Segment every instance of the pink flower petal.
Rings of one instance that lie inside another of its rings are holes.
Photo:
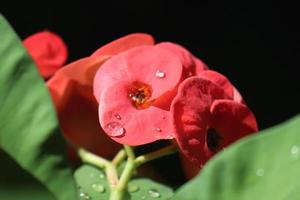
[[[209,70],[205,70],[198,74],[198,77],[204,78],[209,80],[223,89],[229,97],[233,98],[234,88],[230,81],[223,75],[215,71]]]
[[[98,101],[99,101],[101,94],[104,89],[109,87],[118,81],[139,82],[147,84],[152,87],[152,92],[150,101],[155,99],[169,92],[173,91],[181,79],[182,69],[182,64],[175,54],[165,49],[153,46],[145,46],[141,47],[137,47],[117,55],[113,57],[103,64],[103,65],[98,71],[95,77],[94,84],[94,94]]]
[[[162,139],[173,139],[173,134],[172,127],[170,123],[170,119],[169,112],[156,107],[151,106],[145,109],[136,109],[132,104],[128,95],[132,88],[132,82],[121,81],[120,82],[116,82],[112,85],[104,90],[100,100],[99,113],[100,124],[108,135],[114,140],[122,144],[133,145],[141,145],[153,142],[154,141]]]
[[[193,57],[195,64],[195,73],[196,75],[200,74],[203,70],[207,70],[209,69],[207,65],[201,60],[198,58],[194,56]]]
[[[257,123],[255,117],[251,111],[248,107],[240,103],[230,100],[215,100],[211,106],[212,119],[211,123],[211,127],[214,127],[223,139],[221,141],[221,147],[225,147],[239,139],[245,136],[258,131]]]
[[[173,124],[175,131],[175,137],[183,154],[193,162],[198,164],[199,166],[205,162],[204,155],[205,155],[204,148],[204,144],[206,133],[210,120],[210,106],[212,102],[216,99],[225,99],[229,98],[222,89],[210,81],[209,80],[197,77],[192,77],[185,80],[180,84],[177,95],[173,101],[171,107],[171,111]]]
[[[181,46],[177,44],[169,42],[161,42],[163,43],[158,43],[156,46],[167,49],[171,51],[177,55],[181,61],[183,65],[184,69],[184,77],[188,77],[196,74],[207,68],[207,66],[199,59],[193,56],[188,50]]]
[[[194,62],[191,53],[183,47],[177,44],[169,42],[161,42],[163,43],[159,43],[155,46],[167,49],[171,51],[177,55],[181,61],[183,65],[183,66],[187,71],[190,68],[194,67]]]
[[[122,52],[127,50],[138,46],[149,45],[154,45],[154,40],[152,36],[148,34],[140,33],[134,33],[136,34],[131,34],[124,37],[122,37],[101,47],[97,50],[91,55],[92,57],[104,55],[114,55]]]
[[[239,103],[246,104],[245,101],[244,101],[242,96],[238,90],[234,87],[233,96],[234,101],[235,101]]]
[[[95,58],[85,58],[70,64],[64,68],[60,69],[47,83],[51,95],[56,108],[60,124],[65,138],[76,148],[81,147],[104,157],[112,157],[120,147],[120,146],[108,138],[100,126],[98,118],[98,104],[93,96],[92,87],[92,78],[97,70],[106,59],[106,57],[97,57]]]
[[[56,106],[59,106],[59,108],[65,105],[65,99],[68,98],[69,84],[77,84],[91,88],[88,90],[80,90],[81,93],[87,96],[94,98],[91,94],[94,94],[89,90],[92,89],[93,81],[96,72],[102,64],[106,61],[107,57],[102,55],[101,57],[97,57],[93,58],[89,57],[78,60],[68,65],[56,72],[56,73],[47,83],[48,87],[54,89],[56,94],[54,99]]]
[[[59,68],[63,66],[67,59],[68,54],[66,45],[63,41],[57,34],[48,31],[44,31],[32,35],[26,38],[23,42],[24,45],[35,62],[41,74],[44,78],[48,78],[56,72]]]

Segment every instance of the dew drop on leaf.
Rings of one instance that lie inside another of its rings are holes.
[[[102,173],[100,173],[99,176],[100,179],[102,179],[106,176]]]
[[[148,192],[149,196],[155,198],[159,198],[161,195],[158,191],[154,189],[152,189],[148,190]]]
[[[86,200],[90,200],[91,198],[87,193],[81,192],[79,195],[81,199]]]
[[[123,126],[118,122],[111,122],[107,124],[104,128],[105,131],[109,136],[114,137],[120,137],[124,135],[125,134],[125,130]]]
[[[134,184],[129,184],[128,187],[128,192],[133,193],[138,191],[139,190],[139,186]]]
[[[105,187],[103,185],[99,184],[92,184],[92,189],[97,192],[101,193],[105,192]]]
[[[160,78],[164,78],[166,76],[164,72],[160,70],[157,70],[155,74],[156,77]]]
[[[265,172],[263,168],[258,168],[256,171],[256,175],[261,177],[262,175],[263,177]]]
[[[290,151],[293,156],[294,154],[294,156],[299,154],[299,147],[296,145],[294,145],[292,146]]]

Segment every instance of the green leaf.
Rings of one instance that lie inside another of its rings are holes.
[[[129,183],[128,188],[129,199],[132,200],[153,200],[157,199],[162,200],[170,199],[173,195],[174,194],[172,189],[164,185],[155,182],[149,179],[144,178],[140,178],[138,179],[134,179]]]
[[[259,134],[241,140],[212,159],[197,177],[180,188],[173,200],[214,200],[218,199],[227,200],[251,200],[255,199],[272,200],[288,200],[299,199],[300,195],[300,184],[299,180],[300,174],[300,115],[278,126],[263,131]]]
[[[74,175],[78,185],[79,189],[79,196],[84,198],[97,199],[109,199],[110,189],[108,184],[107,179],[103,171],[99,169],[89,165],[85,165],[76,170],[75,175]],[[149,179],[143,178],[137,178],[139,179],[134,179],[130,181],[125,199],[126,200],[153,200],[157,199],[164,200],[171,198],[173,195],[173,190],[166,186],[155,182]]]
[[[77,183],[79,190],[78,196],[83,197],[87,198],[90,197],[90,199],[109,199],[109,190],[110,190],[105,173],[101,170],[97,168],[93,167],[89,165],[84,165],[75,171],[74,176]]]
[[[26,200],[55,200],[52,194],[41,184],[33,177],[29,174],[16,163],[6,154],[0,149],[0,156],[1,164],[0,168],[1,172],[5,172],[0,175],[0,199],[7,200],[21,200],[19,199]]]
[[[33,62],[28,55],[21,42],[5,19],[0,14],[0,98],[0,147],[8,154],[22,167],[29,172],[49,189],[57,199],[65,200],[76,199],[76,189],[72,174],[66,159],[63,139],[60,133],[56,116],[48,91]]]

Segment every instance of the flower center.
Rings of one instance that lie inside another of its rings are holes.
[[[210,127],[207,131],[206,142],[207,146],[209,149],[211,151],[215,153],[219,149],[222,138],[223,139],[215,129],[211,128]]]
[[[130,91],[128,95],[131,102],[134,107],[138,109],[144,109],[149,107],[151,103],[146,101],[151,97],[152,91],[152,87],[144,83],[139,82],[135,82],[133,83],[133,87]]]

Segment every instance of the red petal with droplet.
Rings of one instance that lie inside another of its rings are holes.
[[[153,142],[154,141],[162,139],[173,139],[173,131],[172,127],[170,123],[170,119],[169,112],[164,110],[157,107],[151,106],[145,109],[136,109],[132,104],[128,95],[132,88],[132,83],[125,81],[120,81],[106,88],[101,96],[99,110],[99,115],[100,123],[103,128],[106,132],[111,138],[119,143],[123,144],[132,145],[141,145]],[[113,137],[109,130],[106,128],[111,124],[119,124],[119,129],[125,129],[120,132],[124,133],[117,137]],[[115,116],[119,116],[118,118]]]
[[[171,51],[176,54],[181,61],[183,65],[184,69],[183,76],[185,78],[196,74],[208,68],[201,60],[193,56],[188,50],[181,46],[177,44],[169,42],[161,42],[163,43],[158,43],[156,46],[167,49]]]
[[[141,47],[138,47],[117,55],[113,57],[103,64],[103,65],[98,71],[95,77],[94,84],[94,93],[95,97],[99,100],[102,92],[105,88],[110,88],[116,81],[139,82],[144,83],[152,87],[152,93],[151,97],[148,101],[154,100],[167,93],[175,89],[181,78],[182,72],[182,65],[180,61],[175,54],[165,49],[154,46],[145,46]],[[156,74],[157,70],[163,72],[165,76],[162,78],[157,77]]]
[[[57,70],[63,66],[67,59],[68,54],[66,45],[63,41],[57,34],[48,31],[44,31],[32,35],[26,38],[23,42],[24,45],[35,62],[41,74],[44,78],[48,78],[54,74]]]

